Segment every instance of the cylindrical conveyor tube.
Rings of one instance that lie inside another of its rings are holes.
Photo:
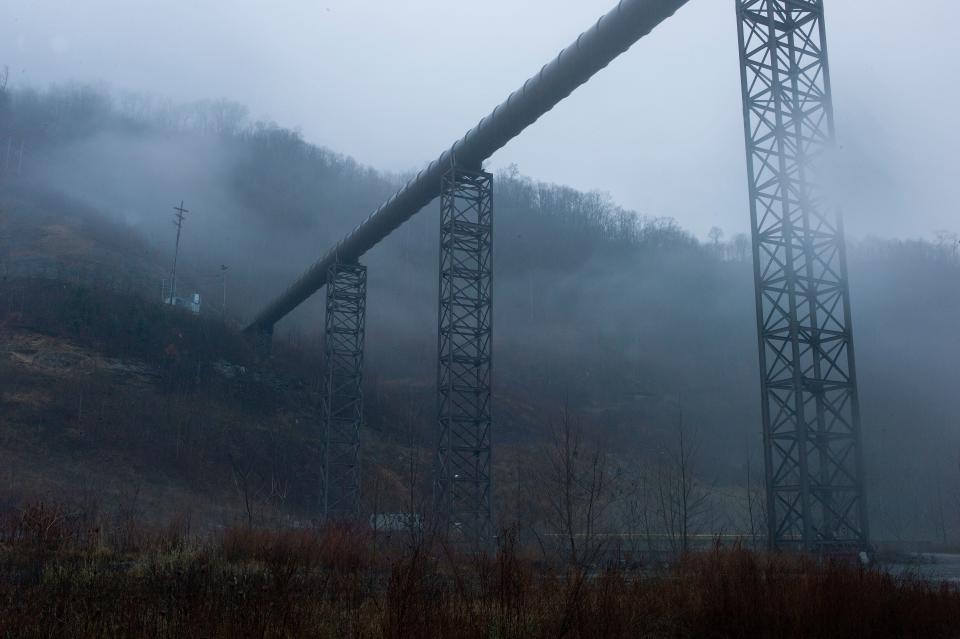
[[[457,142],[429,165],[316,262],[294,283],[260,312],[246,330],[269,332],[277,322],[325,284],[328,269],[337,259],[352,260],[360,257],[439,195],[441,176],[450,167],[453,156],[460,166],[476,167],[552,108],[685,4],[688,0],[622,0],[618,5],[525,83]]]

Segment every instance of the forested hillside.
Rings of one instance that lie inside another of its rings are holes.
[[[624,472],[641,475],[672,447],[679,421],[696,437],[698,489],[716,500],[736,501],[744,494],[750,461],[753,482],[761,473],[759,397],[751,257],[747,240],[734,230],[701,243],[674,221],[624,210],[605,196],[538,182],[511,168],[495,179],[495,451],[501,476],[523,484],[525,463],[569,408],[596,444],[611,452]],[[238,326],[401,185],[402,178],[361,165],[348,156],[310,144],[296,132],[271,123],[250,122],[241,106],[223,102],[178,105],[140,96],[121,96],[86,85],[0,92],[0,261],[5,269],[24,259],[91,260],[145,273],[159,287],[173,253],[172,205],[184,199],[189,212],[181,250],[183,277],[219,311],[220,265],[228,266],[226,315],[230,326]],[[960,267],[953,238],[943,235],[930,241],[852,238],[849,252],[870,503],[877,537],[955,541],[960,531],[960,434],[954,398],[959,382]],[[369,270],[366,398],[378,454],[391,455],[396,442],[414,443],[427,459],[434,440],[432,380],[435,374],[438,214],[433,204],[364,258]],[[279,326],[278,335],[290,349],[314,350],[322,319],[322,301],[318,295]],[[301,371],[308,387],[320,370]]]

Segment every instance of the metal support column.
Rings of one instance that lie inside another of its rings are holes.
[[[362,383],[365,325],[367,271],[365,265],[337,262],[328,269],[324,349],[325,363],[322,398],[323,437],[321,491],[323,512],[327,519],[355,519],[359,517],[361,481],[359,460],[360,428],[363,420]]]
[[[825,552],[867,548],[869,536],[864,490],[859,408],[844,239],[841,222],[819,198],[816,184],[820,160],[833,145],[834,127],[822,0],[736,0],[738,22],[751,215],[762,392],[769,544],[773,547]]]
[[[271,356],[274,331],[274,327],[272,325],[265,328],[258,328],[252,336],[252,343],[256,357],[260,361],[266,360]]]
[[[438,334],[438,409],[439,435],[436,491],[438,516],[450,542],[467,544],[475,549],[484,549],[492,543],[491,506],[491,361],[492,317],[492,174],[480,171],[469,171],[455,166],[442,177],[441,188],[440,274]]]

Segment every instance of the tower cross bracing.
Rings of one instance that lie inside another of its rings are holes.
[[[863,483],[860,419],[843,228],[839,216],[822,200],[820,181],[824,158],[833,147],[834,127],[822,0],[736,0],[748,169],[760,362],[769,541],[773,547],[818,551],[866,547],[869,539]]]
[[[328,271],[324,341],[325,364],[321,404],[323,436],[321,480],[321,494],[324,516],[328,519],[356,519],[360,513],[361,480],[360,469],[360,430],[363,420],[362,383],[365,331],[367,276],[366,267],[355,262],[335,262]]]
[[[438,336],[438,411],[439,435],[436,482],[438,516],[449,540],[482,548],[492,544],[491,505],[491,424],[492,278],[492,177],[489,173],[452,167],[442,178],[441,199],[440,261]]]

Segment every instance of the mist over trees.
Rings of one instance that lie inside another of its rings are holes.
[[[744,517],[759,517],[746,477],[762,478],[756,332],[750,241],[739,229],[716,229],[703,244],[674,221],[625,210],[603,195],[535,181],[511,166],[495,178],[495,444],[512,463],[516,482],[534,481],[539,471],[523,469],[537,442],[554,441],[554,477],[623,467],[614,488],[604,474],[603,490],[643,484],[651,501],[619,515],[606,508],[603,516],[655,520],[686,529],[691,519],[664,490],[696,500],[703,531],[747,526],[707,512],[702,491],[711,491],[714,500],[738,501]],[[161,262],[172,254],[171,205],[183,198],[190,209],[182,246],[183,270],[200,287],[223,263],[230,267],[229,314],[238,323],[253,313],[397,189],[403,177],[380,172],[339,153],[310,144],[299,133],[275,124],[251,121],[242,106],[220,100],[184,105],[82,85],[10,90],[0,77],[0,216],[56,214],[76,216],[140,254],[153,251]],[[960,534],[960,434],[954,396],[960,384],[960,286],[957,241],[948,230],[932,239],[885,239],[881,227],[874,238],[850,239],[849,258],[869,501],[877,538],[955,540]],[[371,430],[412,433],[428,448],[433,442],[431,385],[435,376],[438,212],[434,203],[363,258],[369,269],[366,397],[374,404],[383,387],[403,387],[429,407],[405,424],[370,421]],[[322,325],[322,296],[315,296],[277,328],[293,344],[315,342]],[[691,459],[691,439],[677,452],[676,398],[681,396],[686,434],[696,433],[696,459]],[[567,405],[589,447],[567,431],[555,442],[548,426],[568,419]],[[593,451],[594,466],[572,468],[563,461],[574,445]],[[0,260],[17,259],[19,237],[0,238]],[[680,458],[699,476],[676,479],[677,468],[663,461]],[[556,505],[553,514],[583,509],[581,502]],[[530,504],[497,504],[520,513]],[[596,525],[590,513],[579,518]]]

